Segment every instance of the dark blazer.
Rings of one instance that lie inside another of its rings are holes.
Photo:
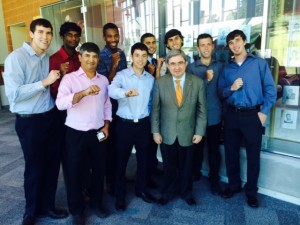
[[[191,74],[186,73],[186,76],[183,91],[183,101],[180,108],[177,103],[173,79],[172,75],[168,74],[156,80],[154,88],[152,110],[151,120],[152,122],[152,133],[157,133],[161,134],[163,143],[170,145],[174,143],[177,137],[180,146],[191,146],[193,135],[197,134],[198,135],[204,136],[207,123],[207,110],[205,90],[205,86],[203,80]]]

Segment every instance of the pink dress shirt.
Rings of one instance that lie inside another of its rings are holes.
[[[65,75],[62,80],[59,87],[56,102],[57,108],[60,110],[67,110],[67,116],[65,124],[67,126],[80,131],[86,131],[94,129],[98,129],[104,126],[104,121],[107,120],[112,121],[112,108],[110,100],[108,96],[108,87],[109,83],[106,77],[97,73],[95,77],[91,79],[87,77],[87,76],[80,66],[79,70],[73,72]],[[98,95],[94,96],[86,96],[81,99],[77,104],[72,104],[74,94],[84,90],[92,85],[96,85],[100,87],[100,91]]]

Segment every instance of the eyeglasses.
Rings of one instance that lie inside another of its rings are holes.
[[[180,61],[177,63],[173,62],[169,63],[168,62],[169,66],[173,68],[177,66],[182,67],[182,66],[187,64],[186,63],[185,61]]]
[[[80,35],[78,34],[67,33],[63,36],[70,38],[74,37],[75,38],[77,39],[80,38]]]

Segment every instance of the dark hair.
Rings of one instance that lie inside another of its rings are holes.
[[[183,45],[183,40],[184,38],[180,31],[176,29],[173,29],[169,30],[165,35],[165,37],[164,42],[166,46],[168,42],[168,39],[174,36],[178,36],[176,35],[180,36],[181,40],[182,38],[182,44],[181,48]],[[169,46],[168,48],[170,49]]]
[[[60,28],[59,34],[60,36],[64,36],[67,32],[72,31],[74,31],[78,33],[80,37],[81,35],[82,30],[80,26],[73,22],[66,22],[62,24]]]
[[[98,45],[92,42],[86,42],[85,44],[84,42],[80,48],[80,55],[82,55],[85,51],[90,52],[96,53],[99,57],[100,50],[98,46],[96,46]]]
[[[140,42],[137,43],[135,43],[131,48],[131,55],[133,55],[134,51],[137,50],[146,51],[148,55],[148,47],[144,44]]]
[[[35,32],[36,28],[36,26],[42,26],[46,28],[51,28],[51,32],[53,32],[53,28],[50,22],[47,20],[43,18],[39,18],[34,20],[33,20],[30,25],[30,30],[33,34]]]
[[[155,36],[151,33],[146,33],[142,35],[140,39],[140,42],[142,43],[145,41],[143,40],[149,37],[154,37],[155,39]]]
[[[117,28],[116,24],[112,23],[106,23],[103,27],[103,36],[107,35],[106,34],[106,30],[110,29],[114,29],[118,31],[118,26]]]
[[[233,40],[235,37],[240,36],[245,42],[246,40],[246,36],[244,32],[240,30],[234,30],[232,31],[227,35],[226,40],[228,46],[230,40]]]
[[[203,33],[203,34],[198,35],[197,40],[197,46],[199,46],[199,40],[201,39],[210,38],[213,44],[213,39],[211,35],[207,33]]]

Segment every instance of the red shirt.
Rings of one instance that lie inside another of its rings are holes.
[[[75,54],[71,56],[68,55],[64,49],[63,45],[57,52],[50,56],[50,71],[53,70],[60,70],[60,67],[62,63],[69,62],[69,69],[66,73],[70,73],[79,69],[81,65],[81,64],[78,57],[79,53],[78,52]],[[58,91],[58,88],[61,81],[62,77],[61,78],[57,80],[52,84],[50,86],[50,90],[51,96],[55,99],[56,99]]]

